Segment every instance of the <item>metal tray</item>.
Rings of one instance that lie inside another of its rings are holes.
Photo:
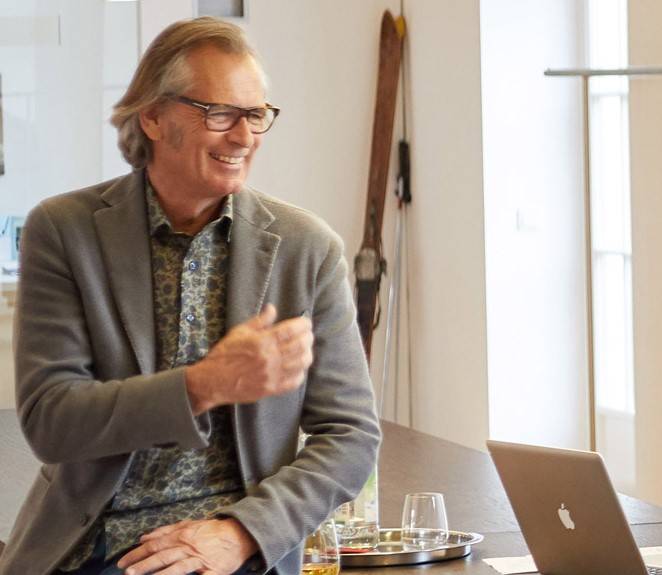
[[[380,542],[375,550],[365,552],[341,554],[341,564],[342,568],[351,567],[370,567],[402,565],[407,565],[448,560],[467,556],[471,551],[471,546],[483,540],[483,536],[476,533],[467,533],[455,531],[449,531],[448,543],[435,549],[410,551],[404,549],[401,540],[401,529],[380,529]]]

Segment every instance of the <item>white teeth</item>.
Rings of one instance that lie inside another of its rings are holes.
[[[226,163],[235,164],[239,164],[243,162],[244,161],[244,157],[234,157],[214,154],[210,153],[211,156],[215,159]]]

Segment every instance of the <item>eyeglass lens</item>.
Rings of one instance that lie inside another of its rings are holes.
[[[273,109],[267,108],[261,108],[250,110],[243,110],[231,107],[221,106],[215,106],[208,111],[206,118],[207,128],[214,131],[225,131],[231,129],[242,116],[246,117],[251,132],[256,133],[260,133],[268,130],[274,120],[276,115]]]

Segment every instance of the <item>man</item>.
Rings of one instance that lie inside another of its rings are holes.
[[[35,453],[45,462],[19,515],[0,563],[0,575],[148,573],[225,575],[234,571],[299,575],[301,541],[338,505],[356,495],[374,464],[379,435],[372,392],[357,328],[340,239],[315,216],[245,187],[244,183],[256,149],[279,111],[265,102],[265,75],[239,28],[208,17],[172,25],[151,44],[113,116],[124,157],[135,167],[133,174],[45,201],[31,212],[24,229],[21,250],[21,277],[15,327],[17,403],[22,428]],[[298,428],[311,435],[297,455]]]

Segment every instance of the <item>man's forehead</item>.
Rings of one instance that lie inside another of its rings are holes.
[[[227,99],[230,95],[234,98],[241,97],[264,99],[264,84],[262,72],[256,60],[249,54],[236,54],[224,52],[215,46],[202,46],[188,53],[187,59],[191,75],[192,90],[196,92],[204,92],[209,95],[197,94],[199,98],[212,98],[206,101],[222,101],[230,103]]]
[[[215,77],[221,75],[238,73],[239,72],[246,74],[254,73],[258,78],[260,75],[260,67],[252,55],[246,54],[228,53],[212,45],[204,45],[192,50],[187,56],[187,60],[190,68],[197,74]]]

